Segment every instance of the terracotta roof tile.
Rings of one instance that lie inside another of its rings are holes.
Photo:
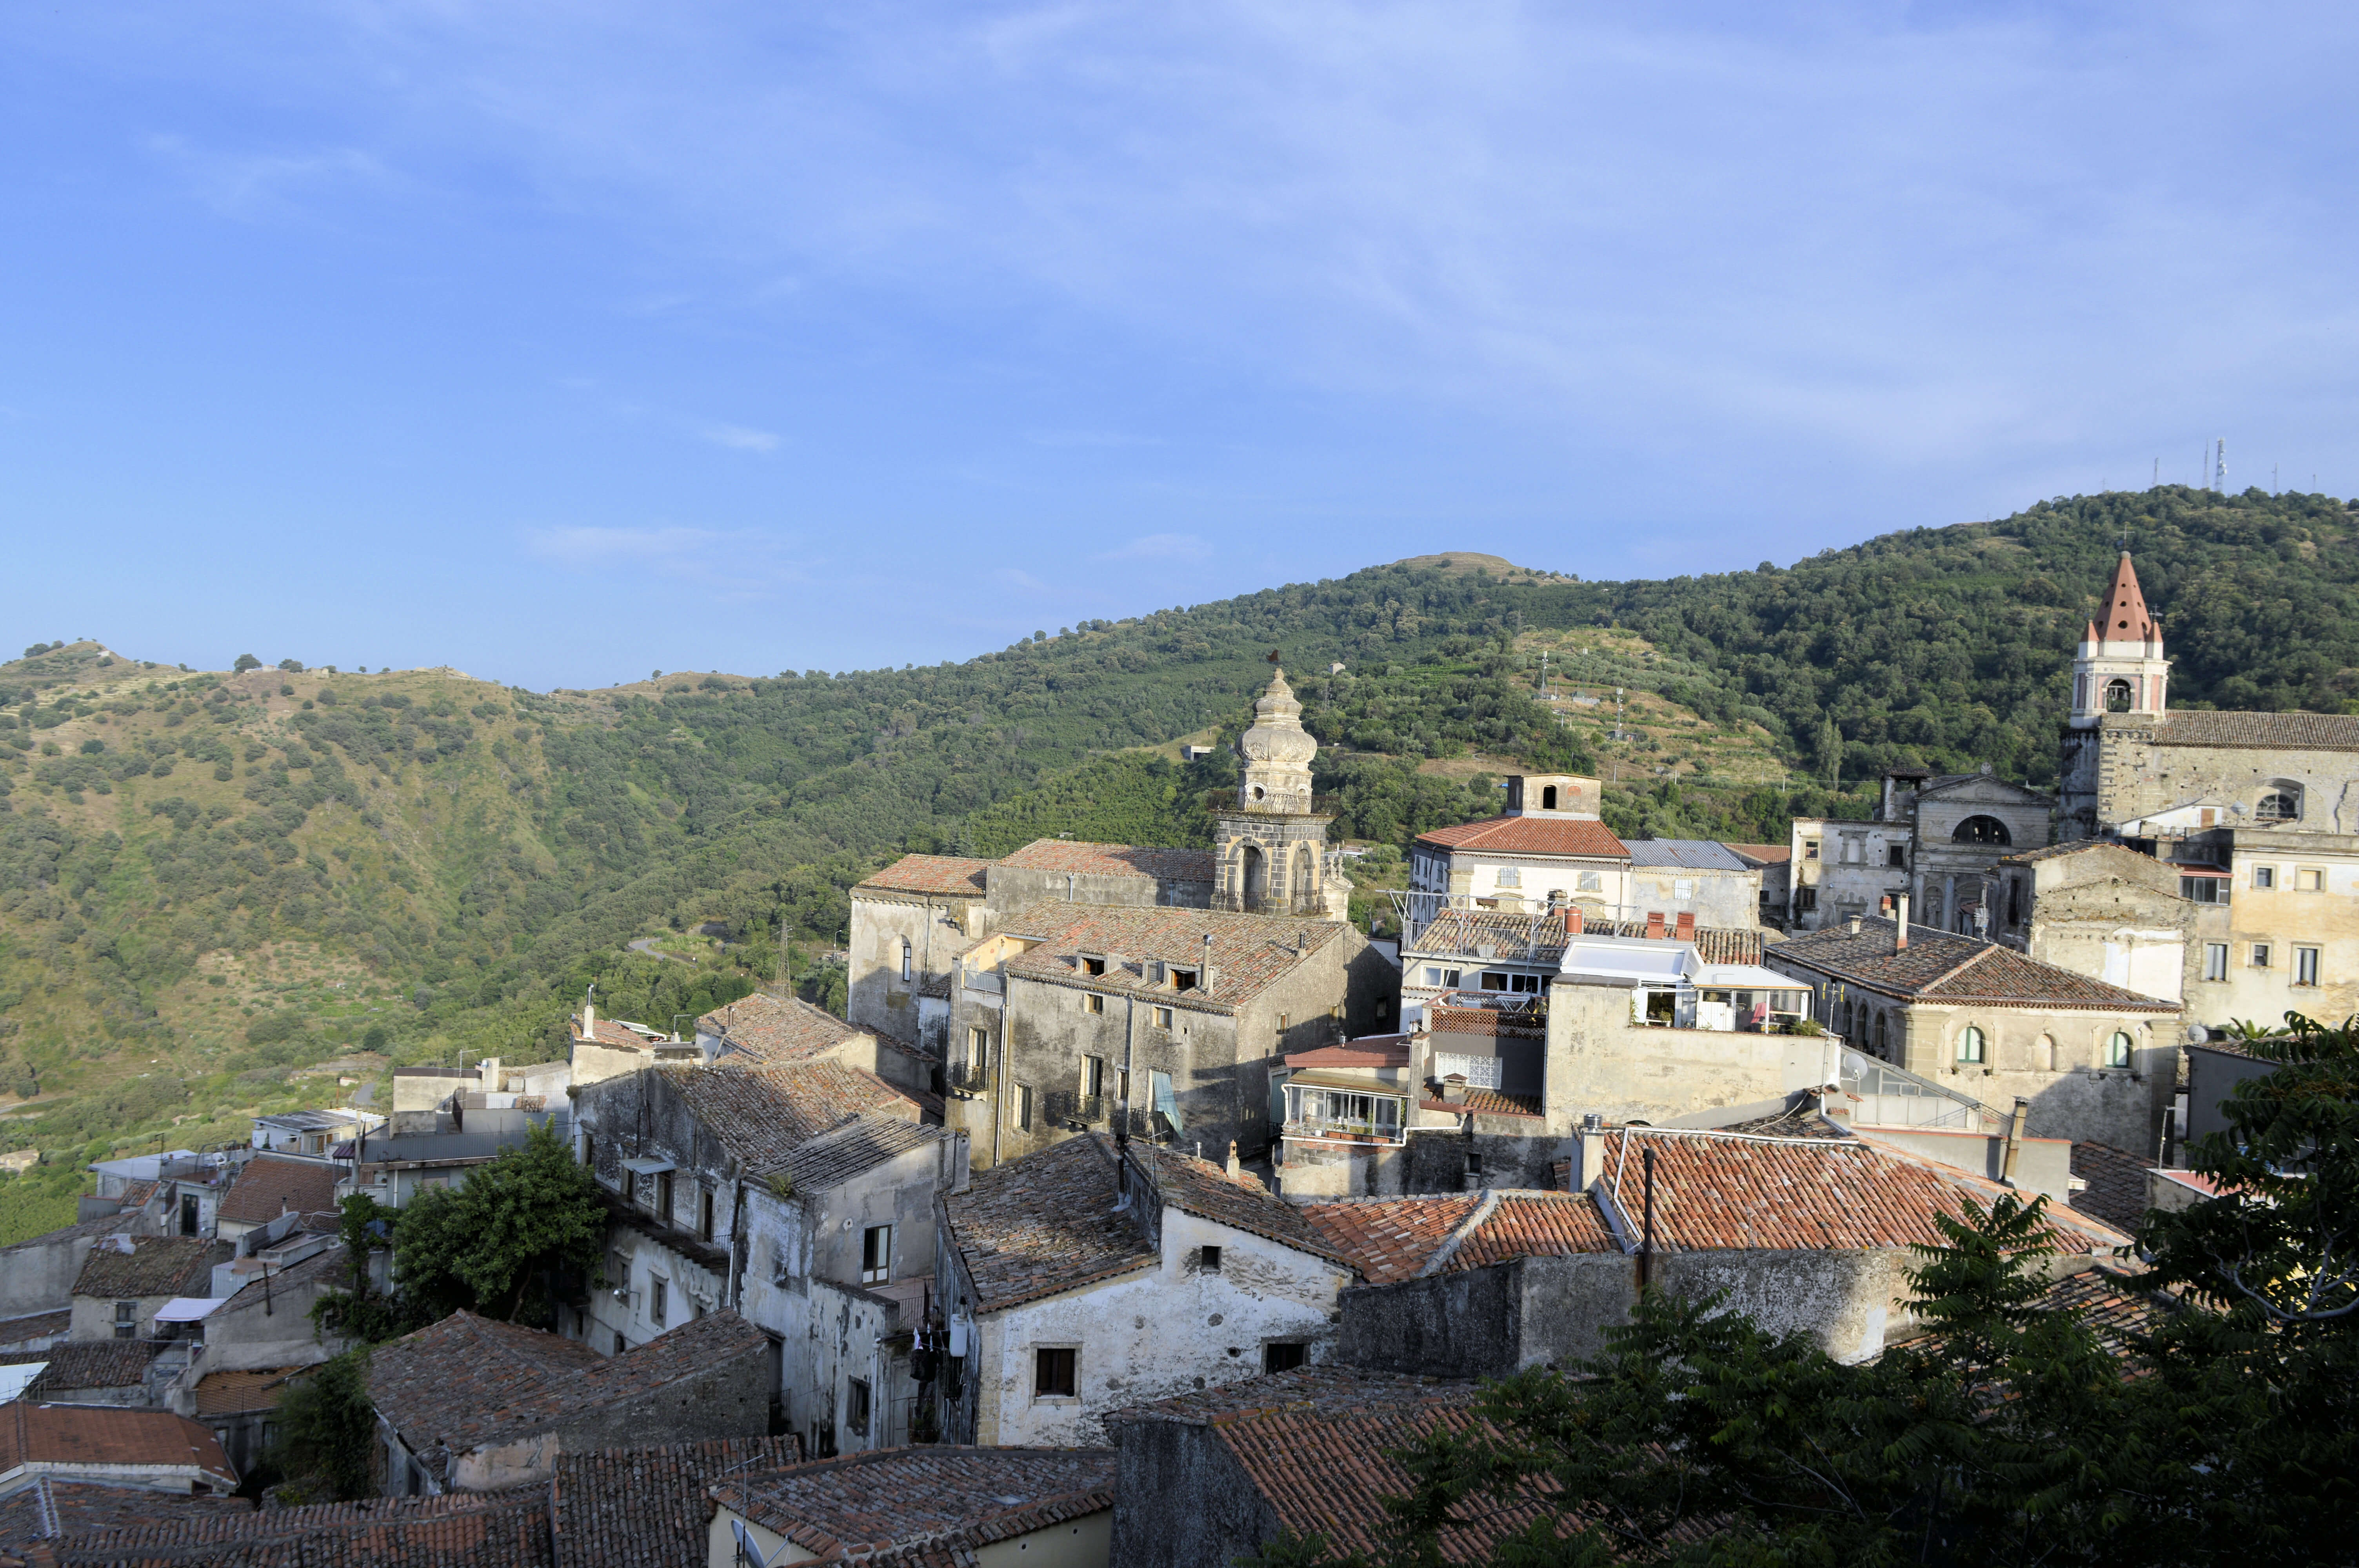
[[[1764,865],[1776,865],[1791,863],[1791,845],[1788,843],[1773,844],[1761,844],[1723,841],[1723,846],[1744,859]]]
[[[1770,950],[1773,967],[1805,968],[1897,998],[1991,1005],[2161,1013],[2179,1012],[2180,1005],[2127,990],[1979,939],[1910,925],[1908,947],[1895,951],[1896,925],[1890,919],[1864,919],[1856,936],[1843,924],[1790,938]]]
[[[1364,1037],[1344,1043],[1286,1054],[1284,1060],[1290,1069],[1324,1068],[1353,1068],[1377,1070],[1408,1066],[1410,1060],[1409,1036],[1402,1034]]]
[[[824,1060],[791,1065],[657,1069],[691,1113],[751,1173],[765,1174],[786,1166],[804,1144],[864,1115],[881,1115],[917,1122],[921,1112],[918,1102],[869,1072]]]
[[[698,1032],[720,1037],[762,1065],[781,1065],[819,1059],[829,1052],[872,1033],[799,998],[783,998],[757,991],[725,1007],[713,1010],[697,1020]]]
[[[1132,1424],[1165,1422],[1209,1428],[1282,1525],[1298,1535],[1324,1534],[1336,1554],[1383,1550],[1386,1499],[1409,1495],[1413,1480],[1392,1454],[1422,1435],[1474,1429],[1478,1386],[1333,1368],[1318,1368],[1243,1380],[1196,1394],[1114,1412],[1105,1419],[1119,1445]],[[1543,1516],[1538,1506],[1488,1501],[1467,1526],[1442,1530],[1439,1542],[1443,1562],[1472,1564],[1492,1561],[1493,1548]]]
[[[1481,1194],[1311,1202],[1301,1206],[1305,1220],[1327,1237],[1332,1246],[1372,1284],[1384,1284],[1416,1277],[1442,1245],[1472,1217],[1483,1200]]]
[[[502,1492],[370,1498],[349,1502],[190,1517],[69,1538],[55,1548],[60,1568],[144,1568],[178,1563],[216,1568],[548,1568],[551,1562],[549,1488],[534,1487]]]
[[[798,1438],[785,1436],[712,1441],[560,1456],[550,1487],[556,1568],[679,1568],[704,1561],[712,1507],[707,1488],[732,1474],[793,1465],[802,1457]]]
[[[954,895],[981,896],[985,891],[987,869],[995,862],[983,859],[909,854],[864,879],[857,888],[898,892]]]
[[[47,1368],[27,1390],[25,1397],[37,1401],[61,1399],[70,1390],[137,1387],[144,1381],[147,1369],[163,1346],[154,1340],[69,1341],[39,1351],[0,1353],[0,1365],[23,1365],[46,1361]]]
[[[288,1207],[303,1214],[334,1207],[334,1191],[339,1173],[333,1165],[319,1162],[290,1160],[262,1154],[248,1162],[231,1189],[223,1195],[217,1212],[219,1219],[258,1224],[277,1219]]]
[[[1525,1257],[1565,1256],[1621,1250],[1593,1203],[1586,1194],[1505,1192],[1497,1195],[1495,1204],[1465,1232],[1444,1271],[1457,1272]]]
[[[535,1430],[579,1413],[639,1398],[735,1356],[765,1348],[766,1337],[736,1313],[724,1310],[693,1320],[614,1357],[602,1357],[572,1339],[461,1313],[375,1349],[368,1366],[369,1390],[379,1411],[416,1454],[440,1443],[456,1453]]]
[[[1046,838],[1036,840],[999,860],[1000,864],[1015,870],[1100,876],[1136,876],[1165,881],[1212,882],[1215,876],[1214,856],[1207,849],[1144,847]]]
[[[913,1151],[930,1146],[946,1137],[940,1125],[923,1125],[907,1118],[872,1111],[798,1146],[777,1169],[799,1193],[825,1190]]]
[[[1406,960],[1451,959],[1462,968],[1495,961],[1542,964],[1552,968],[1560,962],[1564,947],[1563,915],[1544,911],[1513,912],[1473,908],[1439,911],[1405,952]],[[1700,958],[1709,964],[1759,963],[1765,937],[1758,928],[1697,927],[1692,939]],[[1638,938],[1647,935],[1646,922],[1584,918],[1584,935]],[[1478,956],[1477,948],[1488,945],[1493,950],[1489,956]]]
[[[783,1536],[815,1561],[889,1563],[973,1563],[980,1548],[1114,1507],[1116,1455],[1110,1450],[1076,1449],[929,1447],[882,1451],[733,1477],[710,1488],[718,1503]]]
[[[1502,816],[1430,831],[1419,836],[1416,842],[1457,849],[1477,849],[1488,852],[1620,859],[1628,860],[1629,849],[1600,820],[1514,816]]]
[[[2205,711],[2183,709],[2169,712],[2160,724],[2158,741],[2167,745],[2222,747],[2257,750],[2318,750],[2359,751],[2359,716],[2294,712]]]
[[[309,1368],[212,1371],[200,1379],[194,1390],[195,1412],[201,1419],[218,1415],[239,1414],[276,1409],[283,1398],[287,1382]]]
[[[179,1521],[234,1518],[255,1512],[252,1501],[231,1495],[176,1494],[141,1486],[60,1480],[44,1476],[0,1499],[0,1553],[20,1553],[33,1542],[60,1541],[125,1529],[174,1525]]]
[[[1117,1211],[1118,1192],[1110,1142],[1093,1134],[1075,1137],[973,1174],[968,1192],[946,1195],[942,1201],[952,1243],[977,1293],[977,1310],[988,1313],[1104,1279],[1149,1268],[1159,1260],[1135,1210]]]
[[[1225,1010],[1245,1003],[1331,943],[1343,939],[1348,927],[1334,922],[1167,907],[1104,907],[1057,902],[1037,906],[1011,924],[1011,929],[1039,938],[1039,945],[1006,962],[1008,974],[1113,993],[1156,998],[1166,1005]],[[1201,987],[1176,992],[1147,979],[1146,959],[1158,959],[1180,968],[1197,969],[1204,960],[1208,933],[1213,973],[1209,993]],[[1126,961],[1100,976],[1088,976],[1082,966],[1083,954],[1117,955]]]
[[[1541,1097],[1537,1095],[1516,1095],[1469,1084],[1464,1089],[1462,1099],[1452,1100],[1430,1095],[1419,1101],[1420,1109],[1452,1115],[1506,1116],[1541,1119],[1545,1115]]]
[[[1768,1139],[1730,1133],[1616,1128],[1604,1134],[1603,1176],[1597,1189],[1618,1210],[1623,1234],[1636,1238],[1644,1208],[1644,1151],[1656,1152],[1655,1245],[1666,1250],[1889,1249],[1944,1241],[1935,1216],[1962,1217],[1968,1198],[1987,1210],[2008,1189],[1866,1140]],[[2050,1210],[2062,1244],[2077,1250],[2122,1245],[2126,1238],[2069,1209]]]
[[[136,1237],[129,1238],[128,1253],[103,1239],[89,1251],[72,1291],[73,1295],[114,1299],[209,1294],[213,1265],[231,1260],[234,1248],[201,1238]]]
[[[1231,1179],[1224,1167],[1172,1148],[1133,1142],[1129,1147],[1135,1162],[1149,1173],[1161,1203],[1204,1219],[1269,1239],[1305,1253],[1339,1261],[1347,1260],[1325,1234],[1307,1222],[1300,1206],[1282,1201],[1249,1174]]]
[[[0,1344],[24,1343],[38,1339],[53,1339],[68,1335],[71,1325],[71,1308],[46,1313],[35,1314],[0,1321]]]
[[[117,1465],[176,1467],[223,1492],[235,1489],[236,1476],[213,1433],[200,1423],[168,1411],[107,1407],[34,1404],[20,1399],[0,1407],[0,1475],[29,1464],[82,1469]]]

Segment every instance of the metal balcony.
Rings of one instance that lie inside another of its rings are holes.
[[[1049,1090],[1043,1098],[1043,1109],[1047,1119],[1052,1123],[1076,1129],[1092,1126],[1106,1119],[1105,1097]]]
[[[991,1081],[991,1074],[987,1063],[970,1061],[951,1063],[945,1069],[945,1085],[949,1093],[970,1097],[980,1096],[988,1092]]]

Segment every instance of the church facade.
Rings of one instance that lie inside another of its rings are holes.
[[[2336,1023],[2359,1010],[2359,715],[2170,710],[2169,665],[2160,628],[2147,609],[2129,555],[2123,553],[2101,610],[2075,649],[2072,706],[2060,740],[2060,838],[2066,842],[2114,842],[2153,857],[2178,877],[2180,897],[2192,907],[2185,928],[2184,994],[2190,1018],[2213,1024],[2242,1019],[2276,1025],[2290,1011]]]

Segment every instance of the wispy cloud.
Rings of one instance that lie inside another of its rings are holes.
[[[779,446],[781,438],[777,434],[738,425],[723,423],[707,427],[700,432],[701,438],[712,444],[734,450],[765,453],[773,451]]]
[[[175,169],[196,197],[222,216],[250,218],[293,210],[304,200],[337,188],[357,185],[386,186],[406,183],[375,154],[359,147],[333,146],[294,152],[256,152],[202,146],[182,135],[167,135],[148,137],[147,149]]]
[[[1212,548],[1203,539],[1193,534],[1160,533],[1140,536],[1115,549],[1099,554],[1095,558],[1107,561],[1129,559],[1170,561],[1175,560],[1196,561],[1207,559],[1212,553]]]
[[[636,527],[562,525],[527,529],[522,539],[527,555],[585,574],[623,572],[695,583],[721,599],[767,599],[808,583],[827,569],[824,561],[796,553],[792,539],[761,530],[717,530],[680,525]]]

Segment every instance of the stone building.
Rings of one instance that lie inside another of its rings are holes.
[[[2126,1150],[2153,1151],[2177,1082],[2179,1005],[2045,963],[1995,944],[1885,920],[1866,920],[1774,944],[1764,956],[1767,967],[1811,985],[1818,1019],[1843,1040],[1912,1074],[2000,1109],[2019,1098],[2029,1102],[2027,1131],[2035,1137],[2091,1141]]]
[[[1660,913],[1672,919],[1687,914],[1699,926],[1747,929],[1759,922],[1763,884],[1761,867],[1722,844],[1708,840],[1640,839],[1628,841],[1634,908],[1650,914]]]
[[[948,1320],[944,1435],[957,1444],[1075,1445],[1102,1442],[1104,1414],[1140,1400],[1324,1358],[1338,1292],[1354,1277],[1299,1208],[1270,1195],[1256,1180],[1175,1151],[1093,1132],[977,1173],[968,1191],[941,1197],[935,1293]]]
[[[1992,938],[2047,963],[2166,1000],[2187,1001],[2200,975],[2203,917],[2219,903],[2213,887],[2200,887],[2201,898],[2188,895],[2189,878],[2182,869],[2107,840],[2077,840],[2000,859],[2002,887]]]
[[[608,1195],[610,1221],[602,1281],[566,1331],[601,1352],[619,1353],[693,1317],[725,1308],[740,1312],[769,1337],[774,1351],[765,1383],[778,1424],[798,1429],[813,1454],[856,1452],[909,1442],[923,1423],[910,1357],[932,1273],[936,1193],[964,1185],[965,1139],[923,1120],[919,1104],[874,1076],[828,1061],[791,1065],[667,1069],[597,1084],[581,1095],[581,1152]]]
[[[927,1046],[875,1028],[852,1024],[799,998],[757,991],[697,1019],[695,1041],[706,1063],[781,1066],[825,1060],[873,1074],[903,1089],[923,1094],[935,1092],[934,1075],[940,1057],[939,1040]]]
[[[201,1238],[109,1236],[89,1249],[72,1289],[71,1336],[77,1341],[145,1338],[157,1312],[173,1300],[211,1295],[214,1266],[231,1260],[233,1247]]]
[[[1790,829],[1788,929],[1814,930],[1858,916],[1889,913],[1888,901],[1908,895],[1918,921],[1945,931],[1973,934],[1996,916],[1995,868],[2001,856],[2049,844],[2054,798],[1985,773],[1938,776],[1923,770],[1893,770],[1883,780],[1876,815],[1872,819],[1796,818]]]
[[[1537,912],[1567,904],[1582,907],[1591,922],[1628,918],[1639,904],[1632,880],[1630,849],[1603,825],[1595,806],[1596,781],[1564,775],[1517,775],[1507,780],[1508,809],[1498,817],[1441,828],[1419,836],[1410,849],[1408,911],[1420,921],[1437,909],[1476,907],[1508,912]]]
[[[1138,1135],[1221,1151],[1233,1140],[1256,1156],[1269,1145],[1269,1065],[1277,1055],[1369,1032],[1391,1001],[1396,972],[1356,928],[1328,921],[1182,909],[1093,907],[1061,903],[1037,905],[960,956],[951,974],[951,1052],[946,1122],[971,1134],[976,1165],[989,1164],[1115,1119],[1125,1108]]]
[[[1301,707],[1279,669],[1256,705],[1256,723],[1242,733],[1238,743],[1245,763],[1236,804],[1215,816],[1215,907],[1229,911],[1345,920],[1352,884],[1342,874],[1340,858],[1326,845],[1332,815],[1320,811],[1313,795],[1310,766],[1318,743],[1300,725]]]
[[[713,1508],[701,1562],[712,1568],[742,1568],[745,1563],[873,1563],[930,1565],[1023,1563],[1027,1568],[1106,1568],[1114,1497],[1114,1455],[1104,1449],[933,1446],[730,1475],[710,1489]]]
[[[384,1495],[493,1491],[538,1485],[544,1493],[561,1456],[628,1445],[763,1435],[766,1420],[768,1346],[764,1336],[734,1312],[701,1316],[625,1355],[603,1357],[573,1339],[462,1312],[373,1350],[364,1373],[380,1434]]]

